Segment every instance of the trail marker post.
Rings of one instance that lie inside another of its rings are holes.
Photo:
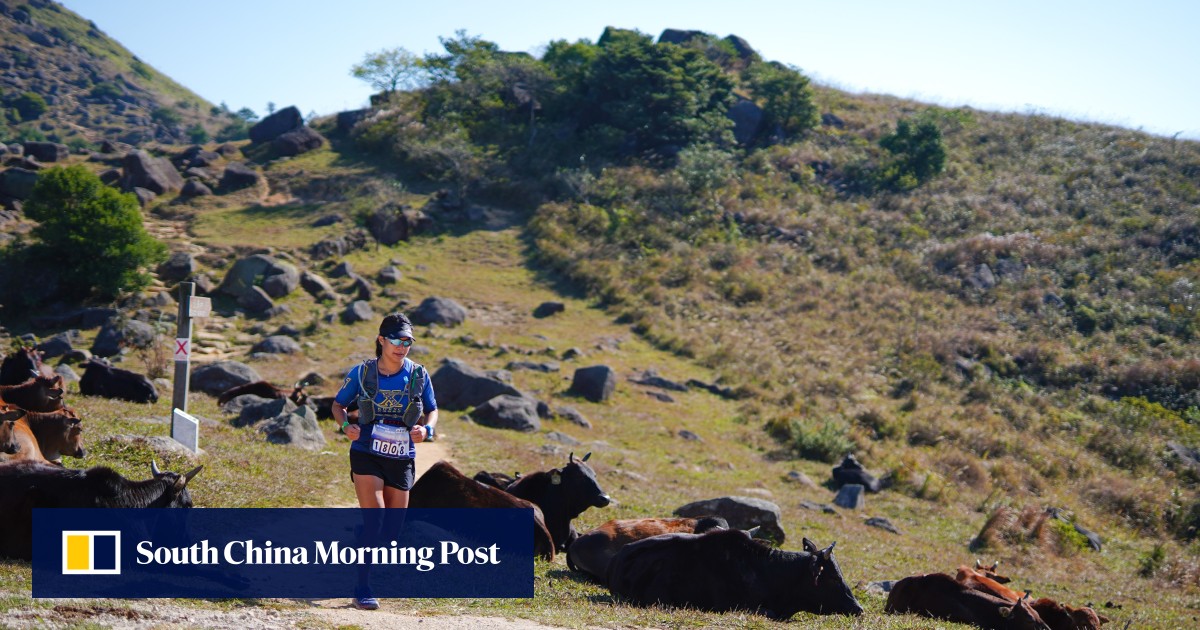
[[[173,396],[173,408],[189,418],[186,413],[190,382],[190,362],[192,351],[192,319],[198,317],[208,317],[211,313],[211,298],[195,296],[195,282],[181,282],[180,289],[177,333],[173,348],[175,366]],[[186,427],[182,424],[173,420],[171,437],[195,450],[198,439],[198,427]]]

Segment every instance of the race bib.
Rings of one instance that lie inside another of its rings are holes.
[[[402,426],[394,426],[379,423],[372,425],[371,444],[371,451],[378,455],[394,459],[410,458],[409,449],[410,436],[407,429]]]

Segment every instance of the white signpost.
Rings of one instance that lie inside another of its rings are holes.
[[[198,419],[177,408],[173,410],[171,429],[172,438],[193,452],[198,452],[199,423]]]

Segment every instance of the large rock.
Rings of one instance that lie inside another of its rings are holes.
[[[592,402],[602,402],[608,399],[615,389],[617,380],[615,372],[609,366],[602,365],[576,369],[574,374],[573,381],[568,393],[580,396]]]
[[[343,235],[325,239],[313,245],[310,250],[310,256],[315,260],[340,257],[352,251],[365,248],[369,239],[367,231],[360,228],[356,228]]]
[[[352,324],[362,321],[368,321],[374,319],[374,313],[369,302],[361,300],[355,300],[342,312],[341,317],[343,323]]]
[[[749,144],[756,138],[760,131],[766,114],[762,108],[749,99],[741,99],[728,109],[727,115],[734,123],[733,135],[738,144]]]
[[[249,394],[230,399],[222,409],[226,411],[237,410],[238,417],[231,422],[235,426],[240,427],[252,425],[262,420],[292,413],[298,410],[298,406],[288,396],[275,399],[268,399]]]
[[[229,389],[236,386],[262,380],[261,376],[251,367],[241,362],[227,360],[198,366],[193,369],[190,380],[191,389],[217,396]]]
[[[265,434],[267,441],[276,444],[295,446],[311,451],[322,451],[326,445],[326,440],[317,421],[315,413],[311,408],[304,406],[291,413],[287,413],[262,422],[259,427],[259,431]]]
[[[451,411],[459,411],[480,405],[500,395],[522,396],[520,391],[494,374],[486,374],[469,366],[461,361],[454,359],[445,359],[440,367],[432,376],[432,381],[437,397],[438,407]]]
[[[466,309],[452,299],[438,297],[428,297],[410,314],[411,321],[417,325],[423,325],[436,324],[440,326],[452,327],[460,325],[465,322],[467,315]]]
[[[266,338],[255,345],[251,350],[252,353],[285,354],[294,354],[302,352],[302,348],[296,340],[288,336],[282,335],[274,335]]]
[[[119,354],[122,348],[127,347],[140,348],[147,347],[155,342],[157,334],[154,328],[147,323],[135,320],[125,320],[113,319],[106,323],[98,333],[91,348],[92,355],[103,357],[110,357]]]
[[[278,137],[303,125],[303,119],[298,109],[294,106],[289,106],[274,113],[264,118],[249,129],[249,137],[252,143],[259,144],[272,141]]]
[[[318,132],[306,126],[302,126],[280,135],[271,141],[273,151],[276,155],[288,157],[302,154],[320,148],[325,142],[325,138]]]
[[[785,534],[780,522],[780,507],[774,503],[763,499],[740,496],[727,496],[712,499],[693,502],[677,508],[674,512],[675,516],[686,517],[719,516],[727,520],[731,528],[746,530],[756,526],[760,527],[760,535],[770,539],[781,546],[785,539]]]
[[[79,331],[72,329],[57,334],[41,342],[34,348],[42,353],[42,359],[46,360],[66,355],[74,350],[73,343],[81,339]]]
[[[306,270],[300,274],[300,284],[302,288],[312,296],[315,300],[322,301],[328,300],[337,301],[338,297],[336,292],[330,283],[325,279],[316,273]]]
[[[256,170],[245,165],[239,162],[230,162],[226,167],[221,178],[220,187],[223,191],[229,192],[256,186],[261,182],[262,177]]]
[[[500,395],[493,398],[476,407],[470,414],[472,419],[479,424],[495,428],[513,430],[524,432],[532,432],[540,430],[541,425],[537,410],[537,401],[523,396],[515,395]]]
[[[65,144],[50,142],[29,141],[24,143],[23,147],[26,155],[31,156],[40,162],[58,162],[67,159],[70,154],[70,150]]]
[[[180,191],[184,185],[184,181],[182,177],[168,160],[154,157],[142,150],[136,150],[126,154],[122,164],[123,175],[121,181],[121,187],[129,192],[135,188],[144,188],[158,195]]]
[[[237,299],[237,303],[249,313],[258,314],[265,313],[276,307],[267,292],[263,288],[256,286],[252,286]]]
[[[377,210],[368,217],[368,228],[374,238],[382,244],[389,246],[408,239],[412,236],[428,230],[432,227],[433,222],[424,212],[407,207],[388,204]]]
[[[192,276],[197,271],[197,264],[195,258],[190,252],[178,251],[173,253],[170,257],[157,268],[157,273],[160,279],[169,282],[178,282],[183,281]]]
[[[28,199],[37,181],[38,173],[32,170],[17,167],[13,167],[0,172],[0,195],[6,196],[21,200]]]
[[[299,286],[300,275],[295,266],[263,254],[256,254],[237,261],[226,275],[217,291],[240,299],[252,287],[260,285],[267,295],[273,298],[285,297]]]

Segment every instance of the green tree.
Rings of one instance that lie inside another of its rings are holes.
[[[18,113],[22,121],[27,121],[36,119],[46,112],[49,108],[45,100],[38,94],[31,92],[26,92],[14,98],[10,104]]]
[[[753,64],[745,73],[756,98],[761,99],[766,120],[763,128],[766,133],[782,132],[785,137],[795,137],[815,127],[819,121],[818,110],[814,101],[809,79],[795,68],[774,62]]]
[[[82,298],[91,295],[104,299],[114,297],[120,290],[138,290],[148,285],[151,278],[140,269],[166,258],[166,245],[153,239],[144,229],[138,204],[134,195],[120,192],[103,184],[99,178],[81,165],[57,167],[42,171],[25,208],[25,215],[40,223],[31,234],[41,242],[35,246],[46,255],[31,257],[54,267],[58,274],[62,293],[69,298]]]
[[[366,82],[376,89],[388,96],[400,89],[408,90],[420,87],[427,83],[428,75],[422,59],[402,47],[398,47],[365,54],[363,61],[351,67],[351,75]]]
[[[880,139],[879,145],[891,154],[891,161],[884,167],[881,178],[884,184],[898,190],[910,190],[931,179],[943,171],[946,159],[946,150],[940,129],[934,122],[927,120],[915,123],[907,119],[901,119],[897,124],[895,132]]]

